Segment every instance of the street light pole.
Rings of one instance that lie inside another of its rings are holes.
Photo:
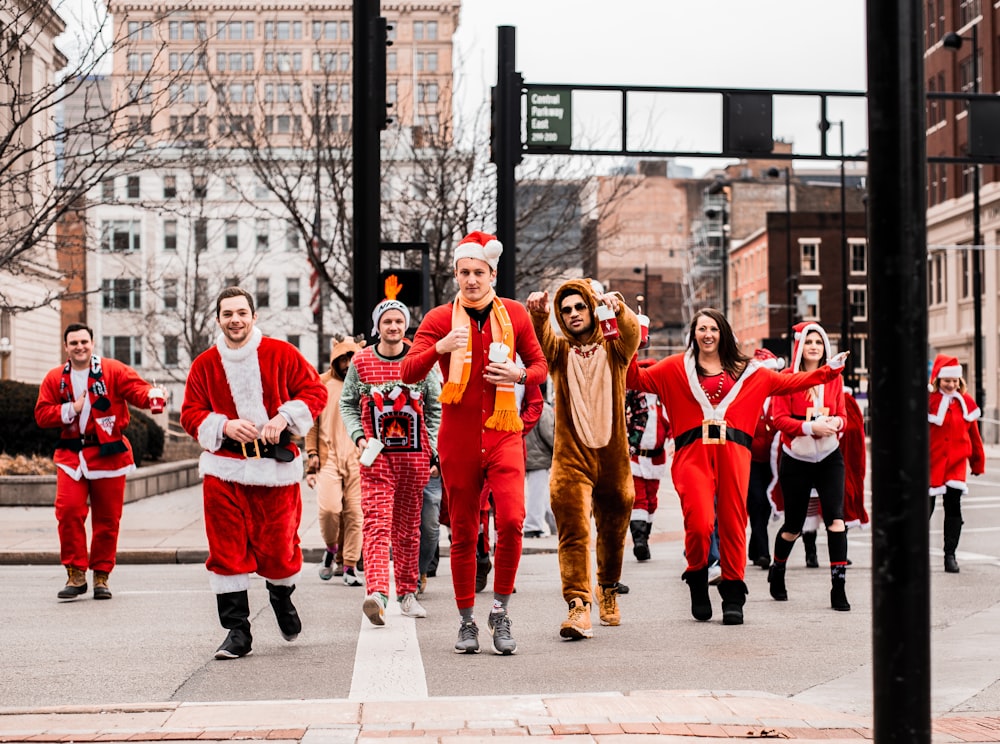
[[[841,234],[842,310],[841,327],[842,351],[851,351],[851,324],[850,301],[848,285],[849,259],[846,224],[846,197],[845,148],[844,120],[832,123],[839,125],[840,135],[840,222]],[[845,378],[849,386],[854,388],[851,370],[853,363],[849,363],[848,367],[845,371]]]
[[[986,398],[984,379],[984,365],[982,303],[982,270],[981,261],[983,257],[980,210],[980,165],[977,161],[973,165],[973,183],[972,187],[973,209],[972,283],[974,324],[973,352],[975,372],[975,399],[981,409],[985,408]],[[964,37],[953,32],[945,35],[941,42],[944,47],[955,50],[961,49],[963,40],[970,39],[972,46],[971,64],[972,84],[972,92],[977,95],[980,91],[979,80],[979,54],[978,23],[971,26],[971,37]]]
[[[786,166],[780,170],[775,167],[768,168],[767,175],[773,178],[783,173],[785,188],[785,221],[786,273],[785,280],[786,288],[786,321],[789,346],[789,360],[791,355],[794,331],[794,301],[792,283],[792,251],[791,228],[790,168]]]

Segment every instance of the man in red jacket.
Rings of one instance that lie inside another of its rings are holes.
[[[204,447],[199,464],[203,480],[205,524],[210,554],[206,562],[211,586],[216,595],[220,624],[230,632],[215,653],[215,659],[233,659],[250,654],[252,643],[248,594],[250,572],[263,576],[283,639],[293,642],[301,630],[301,622],[291,599],[303,563],[298,533],[302,510],[300,483],[304,474],[301,454],[289,435],[305,436],[327,402],[328,392],[315,370],[295,347],[284,341],[263,336],[257,327],[252,295],[237,287],[229,287],[220,294],[216,303],[217,322],[221,331],[214,345],[194,359],[187,381],[180,419],[182,427]]]
[[[87,593],[86,569],[93,569],[94,599],[110,599],[112,594],[108,586],[108,577],[115,565],[118,534],[124,499],[125,475],[135,469],[131,446],[122,433],[129,421],[128,404],[148,410],[151,386],[128,366],[116,360],[95,356],[92,330],[84,324],[71,324],[64,330],[64,347],[68,356],[66,364],[50,371],[41,384],[34,417],[41,428],[62,428],[54,459],[58,468],[55,507],[60,543],[61,560],[67,571],[68,580],[57,596],[61,599],[72,599]],[[92,537],[89,555],[86,538],[88,500],[92,511]]]
[[[438,442],[442,479],[447,493],[452,535],[450,556],[456,601],[461,617],[456,653],[479,653],[478,628],[474,619],[477,538],[479,534],[481,493],[486,479],[494,492],[497,538],[494,556],[494,603],[488,619],[495,653],[510,656],[516,650],[507,609],[521,553],[524,506],[525,453],[522,434],[523,424],[517,409],[514,384],[541,384],[548,370],[524,306],[514,300],[498,298],[492,287],[503,248],[494,236],[475,231],[463,239],[455,250],[455,276],[460,290],[454,302],[434,308],[425,317],[401,366],[402,381],[409,384],[422,379],[439,363],[445,382],[441,396],[442,416]],[[515,355],[520,355],[525,367],[515,364]]]

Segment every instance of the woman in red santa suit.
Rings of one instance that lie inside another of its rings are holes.
[[[257,318],[251,294],[235,286],[221,292],[216,303],[217,322],[222,332],[213,346],[195,358],[188,376],[180,418],[181,425],[204,449],[198,465],[203,478],[204,518],[210,553],[206,562],[222,626],[230,632],[215,653],[215,659],[234,659],[250,654],[252,646],[248,592],[250,572],[263,576],[282,637],[293,642],[301,630],[301,622],[291,599],[302,564],[298,529],[301,519],[302,458],[290,435],[305,436],[326,404],[328,394],[316,371],[292,344],[265,336],[254,326]]]
[[[795,541],[801,534],[808,510],[812,489],[817,492],[827,533],[831,575],[831,605],[834,610],[849,611],[850,605],[846,597],[847,535],[844,517],[844,495],[845,473],[844,458],[839,446],[841,433],[845,429],[847,418],[842,380],[838,377],[804,390],[775,397],[772,402],[772,424],[781,434],[781,459],[779,477],[784,504],[784,522],[775,538],[773,563],[769,572],[770,595],[776,600],[785,601],[788,597],[785,582],[786,563]],[[831,354],[828,336],[820,325],[811,321],[794,326],[794,344],[790,372],[819,370]]]
[[[944,568],[947,573],[959,573],[959,568],[955,555],[963,523],[960,500],[963,493],[967,493],[966,474],[970,466],[973,476],[984,473],[985,458],[983,445],[977,423],[982,411],[966,390],[961,365],[955,357],[937,354],[932,367],[928,413],[930,428],[929,444],[930,454],[930,514],[934,509],[937,494],[943,494],[944,511]]]
[[[752,434],[765,399],[770,395],[791,392],[835,379],[843,368],[847,353],[835,356],[828,365],[812,372],[787,375],[775,372],[741,354],[727,319],[717,310],[704,308],[695,315],[690,325],[688,351],[666,358],[647,370],[640,369],[633,359],[627,381],[628,388],[656,393],[663,403],[674,434],[673,481],[681,501],[685,528],[685,553],[688,565],[683,577],[690,587],[692,616],[704,622],[713,616],[708,591],[708,549],[718,510],[718,520],[722,574],[718,589],[722,598],[723,624],[741,625],[747,587],[743,580],[746,561],[746,495],[750,470]]]

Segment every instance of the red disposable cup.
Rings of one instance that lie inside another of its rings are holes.
[[[149,395],[150,409],[151,413],[157,414],[163,412],[165,408],[165,397],[162,390],[158,388],[152,388]]]
[[[639,348],[645,348],[649,346],[649,317],[643,314],[639,314],[637,317],[640,329],[640,341]]]
[[[597,316],[603,336],[605,340],[612,340],[617,339],[620,335],[617,319],[615,313],[605,305],[599,305],[597,308]]]

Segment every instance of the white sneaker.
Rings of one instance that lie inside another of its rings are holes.
[[[385,613],[387,598],[383,595],[379,593],[371,593],[365,599],[363,605],[363,611],[365,615],[372,624],[377,626],[381,626],[385,625]]]
[[[404,595],[400,598],[400,604],[401,614],[407,617],[416,618],[425,618],[427,615],[426,610],[420,605],[415,594],[411,592]]]
[[[363,581],[361,577],[357,575],[356,570],[351,568],[344,568],[342,580],[344,584],[348,586],[363,586]]]
[[[708,583],[711,585],[716,585],[721,581],[722,575],[721,567],[719,563],[714,563],[708,566]]]

